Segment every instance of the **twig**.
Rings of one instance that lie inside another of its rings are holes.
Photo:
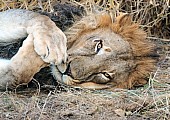
[[[40,120],[42,116],[44,110],[48,100],[51,95],[51,91],[50,90],[49,95],[48,93],[46,100],[45,98],[45,102],[42,109],[40,113],[39,119],[37,120]]]
[[[37,93],[39,94],[40,92],[40,83],[34,78],[33,77],[32,82],[36,85],[38,85]]]
[[[154,37],[146,37],[149,39],[160,40],[165,42],[169,42],[170,40],[170,39],[165,39]]]

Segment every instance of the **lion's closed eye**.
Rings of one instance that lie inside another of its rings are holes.
[[[111,79],[111,77],[109,73],[105,72],[103,74],[107,79]]]
[[[112,80],[112,77],[110,73],[105,72],[101,72],[95,75],[94,76],[94,77],[92,82],[99,83],[97,84],[102,84],[107,83]]]

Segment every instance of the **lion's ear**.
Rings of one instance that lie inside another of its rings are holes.
[[[130,14],[124,13],[119,13],[121,14],[117,17],[116,18],[116,22],[121,26],[128,26],[132,24],[132,18]]]

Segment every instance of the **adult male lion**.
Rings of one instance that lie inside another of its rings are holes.
[[[65,84],[73,86],[97,89],[110,88],[120,87],[121,88],[130,88],[134,86],[142,85],[147,83],[147,78],[154,67],[156,62],[154,58],[155,55],[154,50],[154,45],[146,40],[146,36],[145,32],[139,29],[138,25],[132,22],[130,15],[124,15],[120,16],[113,21],[112,18],[108,13],[105,12],[101,14],[92,14],[83,18],[78,22],[74,24],[71,28],[65,31],[65,36],[66,34],[68,40],[67,45],[68,49],[67,53],[68,53],[67,69],[64,71],[64,67],[60,67],[61,65],[56,66],[53,64],[51,65],[54,77],[59,81]],[[23,10],[13,10],[8,11],[10,15],[16,16],[16,15],[21,17],[16,20],[10,22],[17,23],[17,20],[22,21],[22,17],[34,24],[39,23],[38,26],[31,25],[26,22],[19,22],[23,25],[25,25],[30,29],[26,32],[29,34],[23,45],[15,56],[4,66],[4,60],[1,60],[0,74],[1,78],[6,78],[6,80],[0,78],[0,82],[4,87],[8,83],[14,83],[13,86],[23,83],[29,82],[33,76],[38,70],[47,65],[47,63],[51,63],[51,59],[46,60],[43,56],[48,53],[49,54],[51,53],[48,49],[54,51],[60,47],[61,53],[65,62],[66,56],[65,52],[66,48],[65,46],[63,51],[62,46],[63,43],[56,43],[54,39],[48,39],[44,42],[44,37],[41,37],[42,34],[48,37],[48,33],[51,32],[50,35],[56,34],[60,34],[64,36],[58,29],[56,29],[51,21],[45,27],[43,26],[47,18],[36,13],[30,12]],[[10,37],[10,39],[24,37],[25,33],[27,33],[22,31],[17,32],[16,36]],[[60,59],[57,63],[61,63],[60,57],[51,54],[52,61],[53,63],[53,59]],[[44,43],[48,42],[48,40],[51,41],[48,48],[44,47]],[[7,42],[3,41],[1,36],[8,38],[7,35],[0,34],[0,41]],[[5,13],[0,13],[0,17],[1,19],[5,17],[8,19],[4,14]],[[9,74],[5,74],[10,72],[9,71],[13,73],[10,77],[10,80],[8,80]],[[18,64],[21,64],[21,60],[24,65],[23,67],[18,67]],[[55,29],[50,30],[48,26],[52,25]],[[28,68],[33,72],[29,73],[27,70]],[[37,32],[41,31],[42,28],[43,32],[39,34]],[[9,65],[11,66],[11,61],[13,66],[9,69]],[[59,41],[61,42],[62,38],[59,37]],[[11,28],[6,28],[12,32]],[[60,54],[59,49],[56,54]],[[36,21],[33,19],[36,15]],[[6,26],[2,30],[0,26],[0,33]],[[24,77],[28,78],[30,79],[25,80]],[[58,38],[58,36],[54,36],[54,38]],[[5,73],[2,69],[6,69]],[[13,74],[17,73],[17,77]],[[21,77],[23,73],[25,73],[23,77]],[[4,25],[4,22],[0,23]],[[42,51],[48,51],[46,52],[41,52]],[[21,72],[16,72],[19,70]],[[18,27],[20,24],[17,24]],[[32,15],[33,17],[29,17]],[[30,61],[34,60],[34,62]],[[41,57],[40,59],[39,54]],[[13,79],[11,78],[16,77]]]

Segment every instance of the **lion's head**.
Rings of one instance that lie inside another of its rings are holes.
[[[60,81],[66,84],[73,86],[78,86],[82,87],[98,89],[105,88],[113,88],[117,87],[122,88],[130,88],[141,85],[146,84],[150,73],[155,66],[156,61],[155,56],[154,45],[147,40],[146,39],[146,33],[139,28],[138,24],[132,22],[131,18],[128,14],[119,16],[113,21],[110,15],[106,13],[99,14],[93,14],[83,18],[79,22],[75,24],[65,32],[68,40],[68,53],[69,57],[67,70],[63,73],[58,72],[57,69],[53,68],[53,73],[56,78]]]

